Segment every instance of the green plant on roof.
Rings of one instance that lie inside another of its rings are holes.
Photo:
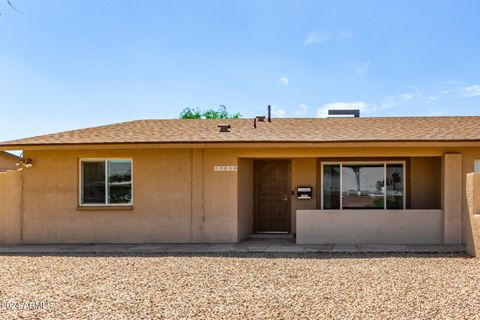
[[[184,108],[180,114],[180,119],[235,119],[243,117],[240,113],[229,114],[226,105],[220,105],[217,110],[212,109],[208,109],[202,112],[199,108],[189,108],[191,107]]]

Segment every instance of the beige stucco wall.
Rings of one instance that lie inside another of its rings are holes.
[[[253,159],[238,159],[238,188],[237,192],[238,210],[238,215],[237,219],[238,223],[238,241],[241,241],[247,238],[253,232],[254,200],[254,188]]]
[[[442,195],[443,202],[442,207],[444,210],[444,240],[446,244],[458,244],[462,242],[462,185],[463,179],[461,178],[467,174],[462,172],[462,153],[445,153],[442,163]]]
[[[0,244],[17,244],[21,243],[22,231],[22,171],[18,170],[19,171],[12,171],[0,172]]]
[[[204,167],[204,149],[191,149],[191,182],[190,186],[191,196],[191,233],[190,242],[195,243],[201,243],[205,242],[204,223],[205,218],[204,211],[204,184],[205,180]]]
[[[237,232],[237,171],[214,171],[214,167],[219,165],[226,166],[236,166],[238,160],[235,152],[231,150],[213,149],[205,149],[204,166],[205,187],[204,198],[204,213],[205,219],[204,223],[205,233],[205,242],[236,242],[238,237]]]
[[[317,158],[296,158],[292,160],[292,191],[295,193],[292,196],[292,216],[291,221],[292,225],[291,229],[293,233],[295,233],[296,227],[296,214],[297,210],[308,209],[315,209],[317,202],[316,196],[317,197]],[[298,200],[296,192],[298,186],[309,186],[313,187],[313,194],[312,199],[308,200]]]
[[[1,151],[0,152],[0,172],[3,172],[9,170],[15,170],[19,168],[15,164],[20,161],[19,160],[14,157],[8,155]]]
[[[467,149],[462,152],[462,160],[463,158],[462,169],[463,173],[462,178],[462,219],[463,223],[462,228],[462,243],[467,243],[468,237],[468,233],[470,229],[469,218],[469,208],[467,200],[467,192],[466,188],[467,184],[467,173],[474,173],[474,161],[480,158],[480,150],[472,148],[473,149]]]
[[[408,192],[410,201],[410,209],[441,209],[441,169],[442,157],[413,157],[409,159],[409,168],[410,174],[407,180],[409,184]]]
[[[469,214],[466,223],[468,227],[466,233],[466,242],[467,252],[471,255],[475,257],[480,257],[480,173],[469,173],[466,178],[466,192],[468,207]]]
[[[52,151],[26,151],[25,156],[33,160],[33,167],[25,170],[24,243],[101,243],[105,242],[122,243],[194,243],[237,242],[237,215],[236,206],[237,177],[236,172],[214,172],[213,167],[218,164],[237,165],[237,158],[230,153],[221,150],[165,149],[145,150]],[[133,158],[133,210],[78,208],[78,162],[80,158]]]
[[[23,226],[25,243],[94,242],[234,242],[244,238],[250,228],[250,206],[252,199],[246,196],[251,193],[248,187],[254,176],[249,163],[237,159],[271,158],[292,159],[292,192],[299,185],[313,185],[315,198],[317,185],[316,158],[341,158],[390,157],[394,158],[425,157],[442,157],[445,152],[463,154],[459,171],[461,179],[473,166],[473,159],[480,158],[480,148],[426,147],[421,148],[403,147],[364,147],[288,148],[266,147],[236,148],[180,148],[153,146],[148,148],[117,149],[97,148],[78,150],[25,151],[25,157],[32,158],[34,167],[24,170],[24,199]],[[134,199],[133,210],[78,210],[78,158],[124,157],[133,159]],[[456,210],[454,218],[461,221],[462,211],[465,218],[466,197],[457,176],[450,185],[451,190],[446,196],[461,194],[460,216]],[[317,200],[299,200],[292,196],[292,213],[294,218],[297,209],[315,209]],[[212,170],[217,165],[238,166],[239,171],[219,172]],[[460,234],[463,244],[465,240],[465,232],[455,226],[456,236]],[[407,217],[410,224],[415,228],[416,218]],[[456,166],[448,166],[450,172],[458,171],[458,160]],[[292,233],[296,228],[296,221],[292,218]]]
[[[191,190],[190,180],[191,168],[191,154],[189,150],[117,150],[113,151],[67,151],[47,152],[37,151],[27,153],[33,162],[33,167],[24,171],[24,243],[93,243],[116,242],[190,242]],[[133,158],[133,191],[134,203],[133,210],[78,210],[78,194],[79,158],[101,158],[104,157]]]
[[[297,210],[297,243],[304,244],[330,244],[334,243],[341,244],[436,244],[443,243],[443,214],[441,210],[349,210]]]

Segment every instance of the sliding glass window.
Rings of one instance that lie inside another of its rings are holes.
[[[404,168],[403,164],[386,164],[386,182],[387,180],[386,198],[387,204],[386,202],[387,209],[404,209],[404,201],[405,197],[404,192]]]
[[[322,164],[322,209],[404,209],[405,205],[405,200],[404,189],[405,184],[404,177],[404,162],[368,162],[364,163],[342,162],[340,163],[326,163]]]
[[[323,168],[323,209],[340,209],[340,165],[325,165]]]

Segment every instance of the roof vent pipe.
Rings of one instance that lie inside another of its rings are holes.
[[[271,122],[271,105],[268,105],[268,122]]]
[[[219,132],[230,132],[230,130],[231,126],[228,124],[219,124],[216,126],[220,129]]]
[[[360,117],[360,110],[358,109],[337,109],[333,110],[328,110],[328,116],[352,116],[356,118]]]

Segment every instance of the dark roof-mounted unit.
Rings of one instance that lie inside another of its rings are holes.
[[[356,118],[360,117],[360,110],[358,109],[337,109],[333,110],[328,110],[328,116],[352,116]]]
[[[230,132],[230,130],[231,126],[228,124],[218,124],[217,127],[219,128],[219,132]]]

